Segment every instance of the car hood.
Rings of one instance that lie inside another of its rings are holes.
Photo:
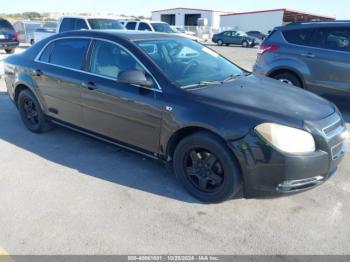
[[[330,103],[324,99],[316,95],[309,92],[293,86],[289,86],[273,79],[252,75],[240,77],[233,81],[222,84],[209,86],[204,88],[192,90],[192,92],[200,97],[200,100],[218,107],[224,107],[228,110],[234,111],[260,120],[284,123],[292,122],[296,124],[303,125],[303,121],[311,121],[323,119],[335,112],[335,107]]]

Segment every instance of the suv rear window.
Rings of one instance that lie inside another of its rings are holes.
[[[0,31],[3,32],[10,32],[14,31],[13,26],[6,20],[0,20]]]
[[[288,42],[293,44],[302,45],[306,46],[310,44],[310,40],[313,30],[314,29],[300,29],[296,30],[292,30],[284,31],[283,34],[285,38],[287,41]]]

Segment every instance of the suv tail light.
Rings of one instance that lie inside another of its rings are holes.
[[[261,55],[265,53],[266,52],[272,52],[277,51],[280,47],[281,46],[273,45],[261,45],[258,50],[258,54]]]
[[[18,32],[14,32],[13,37],[12,39],[16,41],[18,41],[19,37]]]

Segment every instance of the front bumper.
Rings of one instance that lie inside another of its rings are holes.
[[[333,133],[329,139],[323,132],[323,129],[316,126],[320,123],[306,124],[311,133],[314,135],[317,146],[317,151],[309,154],[295,155],[288,154],[278,151],[261,139],[253,130],[245,138],[230,143],[230,146],[238,160],[240,164],[243,176],[245,197],[249,198],[270,197],[280,196],[302,192],[318,186],[326,181],[334,175],[345,154],[345,141],[342,135],[343,124],[338,129],[339,133]],[[323,121],[322,125],[332,122],[337,114],[327,119],[327,121]]]

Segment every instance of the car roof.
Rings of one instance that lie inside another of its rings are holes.
[[[113,36],[117,37],[131,41],[144,40],[167,39],[173,39],[186,38],[180,35],[164,33],[152,32],[145,31],[125,30],[80,30],[78,31],[72,31],[54,35],[58,37],[56,38],[63,37],[79,37],[83,36],[88,37],[98,37],[105,38],[103,37]]]
[[[75,15],[66,15],[68,16],[64,16],[60,17],[60,21],[61,20],[65,18],[69,18],[82,19],[110,19],[117,20],[119,19],[111,17],[105,16],[94,16],[90,15],[92,16]]]
[[[278,27],[275,28],[275,30],[289,30],[307,28],[316,28],[323,27],[321,28],[330,27],[335,27],[333,26],[340,27],[349,27],[350,25],[350,21],[325,21],[321,22],[307,22],[293,23]]]

